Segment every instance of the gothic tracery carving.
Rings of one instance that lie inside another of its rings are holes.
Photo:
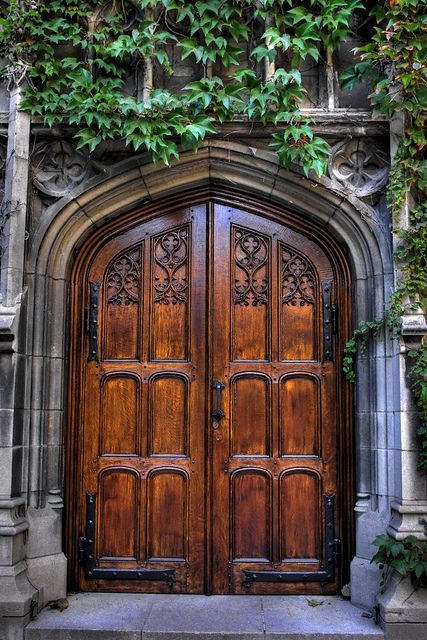
[[[187,277],[188,249],[188,228],[184,227],[173,231],[169,231],[154,239],[154,259],[159,268],[156,272],[154,279],[154,302],[167,305],[187,302],[187,290],[188,286]]]
[[[281,248],[282,274],[282,302],[289,305],[296,306],[302,306],[314,304],[315,296],[315,280],[314,275],[308,262],[303,256],[283,246]]]
[[[234,255],[236,268],[235,277],[234,303],[244,306],[250,306],[266,305],[268,301],[268,244],[266,239],[250,230],[236,228],[234,232]]]
[[[120,306],[138,304],[140,299],[140,262],[141,258],[140,249],[136,248],[131,250],[115,259],[109,269],[107,277],[107,303]]]

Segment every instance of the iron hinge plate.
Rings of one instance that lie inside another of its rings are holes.
[[[79,559],[81,558],[85,573],[86,579],[109,580],[127,580],[150,581],[164,581],[171,589],[176,579],[176,569],[118,569],[99,567],[95,557],[95,533],[96,513],[96,493],[86,493],[86,536],[79,537]]]
[[[340,548],[340,542],[338,538],[335,538],[335,495],[324,495],[325,531],[324,538],[325,542],[324,551],[325,556],[324,561],[319,571],[294,572],[290,571],[248,570],[244,569],[243,572],[245,577],[242,582],[242,586],[249,590],[253,582],[292,583],[326,583],[335,580],[335,568],[339,565],[340,556],[339,552]]]

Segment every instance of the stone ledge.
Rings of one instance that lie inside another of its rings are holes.
[[[384,638],[384,633],[369,616],[364,618],[364,612],[338,596],[230,596],[117,594],[82,593],[68,597],[69,607],[62,612],[46,609],[26,627],[25,640],[171,640],[363,640]]]

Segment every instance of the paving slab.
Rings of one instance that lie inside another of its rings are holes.
[[[119,594],[82,593],[68,596],[69,607],[61,611],[47,607],[28,625],[25,631],[25,640],[102,640],[141,640],[141,632],[146,617],[152,605],[152,596],[135,594]]]
[[[241,640],[263,640],[264,634],[264,629],[261,597],[255,596],[244,596],[236,597],[224,596],[180,595],[163,598],[155,602],[147,618],[143,628],[143,640],[164,640],[168,638],[178,638],[182,640],[191,640],[202,635],[204,640],[218,639],[218,637],[237,637]]]
[[[385,637],[382,629],[377,626],[372,618],[366,617],[367,613],[341,598],[337,596],[330,597],[314,596],[263,596],[262,599],[265,624],[266,640],[295,639],[319,638],[319,640],[334,640],[347,638],[351,640],[363,640],[367,637],[372,640]]]
[[[340,597],[270,596],[226,596],[80,593],[68,596],[69,607],[62,612],[46,608],[26,627],[25,640],[359,640],[383,640],[384,634],[371,618],[364,617],[362,611]]]

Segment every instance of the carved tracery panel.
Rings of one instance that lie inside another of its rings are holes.
[[[234,302],[243,306],[249,306],[266,305],[268,293],[268,247],[267,240],[260,235],[251,230],[247,230],[240,228],[235,228],[234,233],[234,252],[236,268],[234,294]]]
[[[282,284],[282,302],[294,306],[304,306],[314,303],[315,289],[315,284],[314,275],[310,265],[306,259],[301,255],[281,245]]]
[[[154,245],[154,259],[159,268],[156,271],[154,282],[155,293],[154,302],[162,304],[174,304],[186,302],[187,298],[187,284],[188,232],[188,228],[184,227],[174,231],[170,231],[156,238]]]
[[[139,247],[119,256],[112,264],[109,269],[107,277],[107,300],[109,304],[118,305],[130,305],[139,303],[140,286],[140,266],[141,256]]]

